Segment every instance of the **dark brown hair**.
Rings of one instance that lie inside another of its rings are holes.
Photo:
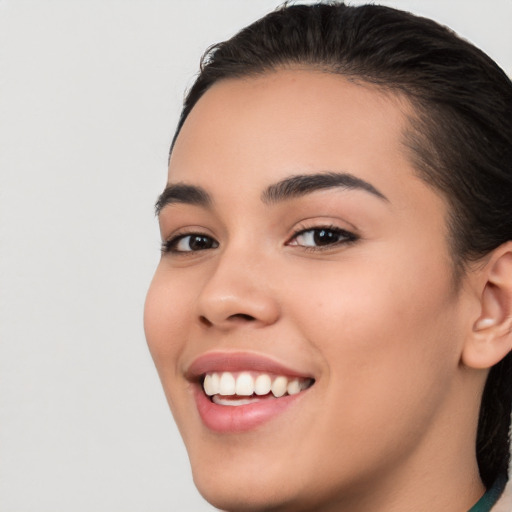
[[[512,240],[512,83],[496,63],[481,51],[434,21],[391,8],[374,5],[354,7],[337,2],[309,5],[285,5],[247,27],[230,39],[209,49],[202,60],[200,73],[186,98],[173,143],[192,108],[213,83],[223,79],[256,75],[295,65],[309,66],[398,93],[408,98],[415,111],[404,141],[417,171],[423,180],[440,192],[450,203],[449,227],[455,268],[462,273],[468,262],[477,260],[506,241]],[[499,475],[506,475],[509,462],[509,434],[512,400],[512,353],[491,369],[482,398],[476,448],[481,479],[489,487]]]

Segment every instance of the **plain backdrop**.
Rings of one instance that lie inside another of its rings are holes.
[[[194,489],[185,451],[171,417],[145,343],[142,325],[143,299],[159,256],[159,237],[152,205],[165,184],[168,149],[185,89],[190,86],[203,50],[279,5],[279,0],[0,0],[0,512],[125,512],[204,511],[213,510]],[[512,0],[396,0],[383,3],[427,15],[451,27],[489,53],[507,72],[512,73]]]

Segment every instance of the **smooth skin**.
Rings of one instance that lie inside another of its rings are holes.
[[[488,368],[510,351],[510,340],[492,333],[503,332],[512,284],[503,277],[512,267],[510,247],[502,247],[464,275],[456,286],[448,236],[446,200],[418,177],[403,141],[412,106],[404,99],[335,75],[307,69],[286,69],[251,78],[227,80],[215,84],[196,104],[184,125],[173,150],[167,182],[201,187],[212,199],[203,205],[177,201],[163,207],[159,216],[162,240],[168,243],[148,293],[145,314],[147,340],[171,408],[186,445],[198,490],[215,506],[228,511],[283,511],[418,512],[435,510],[465,512],[483,495],[474,450],[479,403]],[[209,351],[258,353],[315,378],[315,384],[291,407],[257,428],[241,433],[214,433],[200,419],[185,372],[195,358]],[[295,175],[327,173],[347,173],[371,185],[382,197],[361,187],[332,187],[270,201],[262,195],[269,186]]]

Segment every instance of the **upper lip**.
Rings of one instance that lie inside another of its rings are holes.
[[[213,372],[234,372],[246,370],[292,377],[313,378],[313,376],[307,373],[293,369],[264,355],[244,352],[221,352],[217,351],[203,354],[192,361],[184,373],[188,380],[197,380],[205,374]]]

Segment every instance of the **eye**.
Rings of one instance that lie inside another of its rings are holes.
[[[288,245],[295,246],[299,246],[309,248],[322,248],[356,241],[358,237],[352,233],[342,229],[334,227],[319,227],[302,230],[295,234]]]
[[[217,248],[219,245],[217,241],[208,235],[197,233],[192,234],[180,235],[164,242],[162,246],[163,253],[181,253],[194,252]]]

